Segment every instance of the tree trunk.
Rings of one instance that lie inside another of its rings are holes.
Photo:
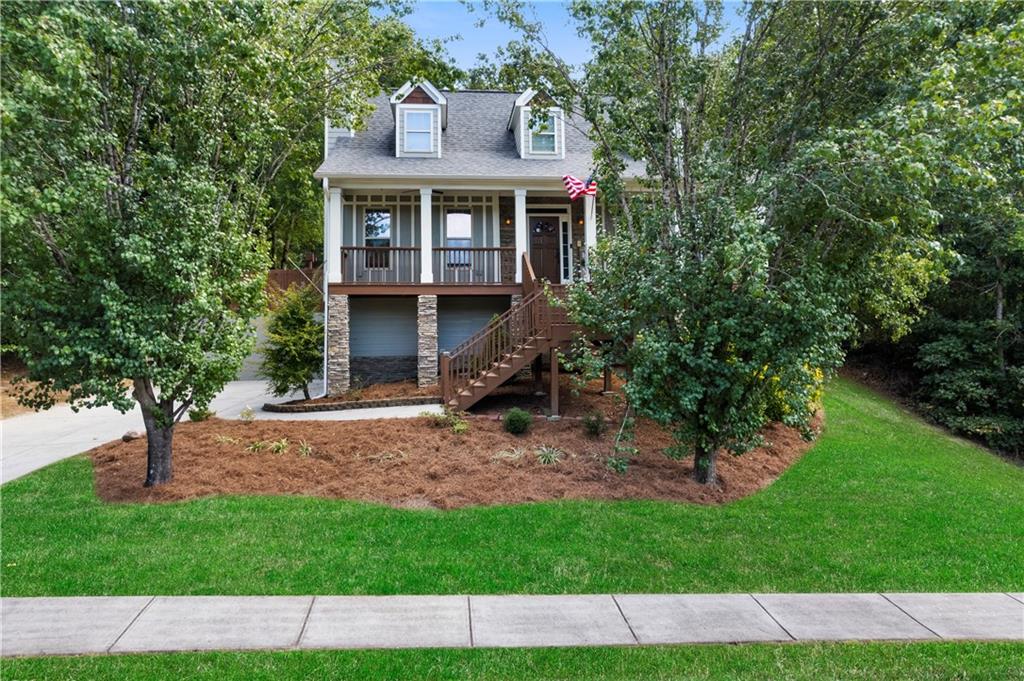
[[[133,393],[140,405],[147,434],[147,472],[144,486],[148,487],[164,484],[171,481],[173,477],[172,458],[172,447],[173,429],[175,424],[173,402],[169,400],[156,401],[151,384],[145,379],[135,379]]]
[[[1004,377],[1006,374],[1006,362],[1004,345],[1002,336],[1003,332],[1005,293],[1003,281],[1004,275],[1004,269],[1002,259],[996,255],[995,261],[997,269],[997,280],[995,286],[995,293],[996,299],[995,310],[996,332],[996,347],[1000,372]]]
[[[704,448],[698,445],[695,449],[694,464],[694,476],[697,482],[704,484],[715,484],[717,481],[717,459],[718,453],[717,448]]]
[[[306,400],[310,400],[311,398],[310,396],[308,384],[303,384],[302,389],[303,395]]]

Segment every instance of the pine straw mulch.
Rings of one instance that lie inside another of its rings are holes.
[[[796,430],[774,423],[763,432],[768,445],[737,458],[724,453],[719,458],[719,484],[710,488],[692,480],[692,459],[672,460],[662,452],[671,442],[671,435],[650,421],[637,421],[635,444],[639,450],[624,474],[609,469],[605,462],[612,453],[614,427],[597,439],[587,436],[579,419],[535,420],[527,434],[518,437],[506,433],[496,416],[469,417],[470,430],[461,436],[424,418],[351,421],[264,421],[246,422],[215,419],[198,423],[185,422],[177,425],[174,443],[174,481],[158,488],[145,488],[146,440],[107,443],[91,451],[98,495],[108,502],[166,502],[227,494],[300,495],[361,500],[406,508],[452,508],[565,499],[651,499],[716,505],[747,496],[770,484],[811,446]],[[599,381],[575,398],[567,393],[566,412],[579,412],[599,406],[604,410],[622,409],[610,396],[600,396]],[[556,447],[564,452],[561,462],[545,465],[539,462],[534,449],[542,445]],[[288,440],[285,452],[249,451],[250,443]],[[299,444],[305,442],[312,451],[304,457]]]

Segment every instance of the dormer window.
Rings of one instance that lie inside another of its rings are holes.
[[[550,97],[531,89],[526,89],[515,101],[507,126],[514,136],[517,150],[521,158],[526,159],[549,160],[553,158],[565,158],[565,120],[563,112]]]
[[[554,113],[549,113],[546,118],[534,123],[531,128],[529,147],[530,153],[538,153],[536,154],[548,153],[552,154],[556,153],[556,119]]]
[[[391,96],[390,100],[395,122],[395,156],[400,157],[429,158],[441,158],[442,132],[447,126],[447,98],[427,81],[408,81]]]
[[[435,127],[434,120],[434,112],[429,110],[403,109],[404,121],[404,130],[403,151],[408,152],[415,152],[430,153],[433,149],[433,135]]]

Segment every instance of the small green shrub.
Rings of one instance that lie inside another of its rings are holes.
[[[260,367],[261,376],[266,378],[274,395],[284,396],[301,389],[305,399],[310,399],[309,384],[322,371],[323,351],[322,344],[323,326],[315,317],[320,304],[320,296],[313,286],[293,286],[276,296],[272,302],[267,332],[267,341],[263,347],[263,361]]]
[[[255,412],[250,406],[246,406],[239,414],[239,420],[246,423],[252,423],[255,419]]]
[[[506,431],[515,435],[520,435],[526,433],[529,429],[533,419],[530,413],[520,408],[516,407],[507,411],[503,418],[503,424]]]
[[[216,413],[205,406],[197,406],[188,410],[189,419],[193,422],[200,422],[205,421],[214,416]]]
[[[420,416],[428,419],[428,423],[433,427],[440,428],[450,428],[454,434],[463,434],[469,431],[470,427],[469,423],[465,420],[461,414],[446,408],[441,414],[426,411],[420,412]]]
[[[595,438],[599,438],[607,429],[607,423],[604,416],[601,412],[594,411],[587,414],[583,417],[582,422],[584,429],[588,436]]]
[[[269,448],[272,454],[282,454],[286,453],[289,447],[289,441],[285,438],[281,438],[283,439],[270,443]]]
[[[313,448],[308,442],[304,440],[300,440],[298,444],[298,451],[300,456],[304,457],[308,457],[312,456],[313,452]]]
[[[270,444],[265,441],[255,441],[251,443],[245,448],[251,453],[258,453],[264,451]]]
[[[216,443],[223,444],[234,444],[236,445],[242,443],[239,439],[234,437],[222,435],[218,435],[214,437]]]
[[[606,466],[608,469],[620,474],[626,473],[628,468],[629,462],[629,457],[619,456],[620,457],[612,456],[606,459]]]
[[[542,445],[535,448],[535,454],[539,462],[544,465],[553,465],[561,461],[564,456],[564,452],[556,447]]]

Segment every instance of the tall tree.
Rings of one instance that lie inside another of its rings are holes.
[[[590,123],[601,187],[616,227],[590,257],[591,282],[572,289],[569,305],[578,320],[612,339],[598,362],[620,361],[630,369],[627,391],[636,410],[671,427],[678,441],[671,454],[693,453],[697,480],[714,482],[717,452],[724,448],[739,454],[757,443],[756,432],[774,412],[795,426],[808,423],[818,382],[841,362],[843,344],[867,324],[897,335],[907,332],[930,285],[942,277],[946,251],[936,237],[939,218],[933,191],[938,174],[935,131],[902,129],[893,111],[914,64],[935,56],[934,47],[904,27],[919,6],[889,3],[751,3],[744,33],[720,49],[722,7],[716,2],[634,0],[602,3],[578,2],[571,7],[579,32],[594,45],[594,55],[580,76],[558,59],[536,24],[526,21],[519,2],[498,3],[496,13],[522,30],[526,41],[556,64],[537,84]],[[646,170],[641,192],[622,183],[626,159],[636,159]]]
[[[267,256],[258,226],[266,217],[268,192],[308,124],[316,128],[322,115],[358,115],[366,105],[363,94],[377,83],[364,67],[370,51],[353,49],[335,71],[323,68],[344,26],[348,3],[224,2],[210,0],[185,3],[4,2],[2,6],[3,158],[2,195],[5,340],[14,340],[36,387],[22,397],[35,407],[50,407],[57,391],[67,391],[73,408],[108,404],[124,411],[139,403],[147,429],[147,486],[171,480],[173,427],[190,406],[205,406],[235,374],[253,345],[249,321],[262,310]],[[305,106],[321,112],[311,124],[294,112]]]

